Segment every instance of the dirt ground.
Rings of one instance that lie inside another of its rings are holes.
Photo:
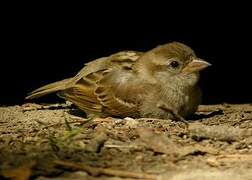
[[[83,118],[83,114],[70,105],[64,104],[47,105],[25,104],[21,106],[0,107],[0,179],[7,179],[24,180],[28,179],[45,180],[89,179],[94,180],[102,179],[109,180],[131,179],[190,180],[207,180],[252,179],[252,104],[234,105],[229,104],[200,106],[197,113],[190,118],[188,127],[183,123],[169,120],[149,119],[135,119],[127,118],[123,119],[109,118],[104,119],[98,118]]]

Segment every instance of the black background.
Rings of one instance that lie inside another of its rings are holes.
[[[1,31],[1,68],[0,73],[1,79],[0,105],[22,104],[27,93],[34,89],[51,82],[74,76],[83,66],[85,62],[123,50],[131,50],[146,51],[158,45],[173,41],[183,42],[193,48],[198,56],[212,63],[211,67],[202,72],[200,83],[204,94],[204,104],[221,103],[225,102],[232,103],[252,103],[251,86],[251,31],[251,15],[246,4],[205,4],[200,6],[194,5],[190,6],[181,2],[176,5],[157,4],[139,5],[129,3],[112,5],[108,8],[98,3],[90,7],[86,5],[70,7],[66,4],[64,6],[34,5],[30,7],[9,6],[2,20]],[[35,102],[45,102],[58,101],[57,96],[48,96]]]

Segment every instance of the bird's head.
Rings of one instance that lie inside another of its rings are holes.
[[[140,57],[138,62],[141,64],[141,69],[146,69],[143,71],[146,71],[151,74],[155,76],[156,75],[159,77],[165,77],[163,78],[169,77],[169,78],[174,76],[178,77],[183,77],[190,76],[194,74],[198,74],[198,72],[204,69],[209,66],[211,64],[197,57],[192,49],[186,45],[178,42],[171,42],[173,43],[169,43],[162,45],[161,45],[147,52]]]

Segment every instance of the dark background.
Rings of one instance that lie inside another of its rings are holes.
[[[171,5],[151,4],[147,7],[142,5],[135,7],[135,4],[128,4],[130,7],[120,5],[109,9],[100,4],[92,6],[82,6],[78,9],[66,7],[55,6],[51,8],[36,6],[29,8],[12,7],[3,15],[1,39],[1,65],[0,76],[1,80],[0,95],[0,105],[22,104],[27,93],[45,84],[73,76],[82,68],[85,62],[123,50],[131,50],[146,51],[160,44],[175,41],[183,42],[193,48],[198,56],[212,63],[211,67],[202,72],[200,83],[204,93],[204,104],[221,103],[225,102],[232,103],[252,103],[251,72],[251,15],[246,4],[229,4],[224,5],[216,4],[208,4],[198,7],[192,7],[185,4]],[[37,102],[54,102],[60,100],[53,95],[35,101]]]

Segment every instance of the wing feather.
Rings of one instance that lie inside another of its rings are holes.
[[[76,105],[81,109],[87,112],[92,113],[111,114],[117,116],[123,116],[135,113],[138,114],[137,109],[137,100],[133,98],[129,95],[123,96],[126,94],[132,92],[134,88],[129,89],[125,80],[126,80],[129,75],[130,68],[141,54],[140,52],[126,51],[124,52],[120,52],[110,56],[107,60],[101,58],[86,64],[86,66],[73,78],[74,80],[68,85],[69,87],[59,93],[59,97],[60,96],[72,102]],[[120,74],[125,70],[125,74]],[[131,97],[131,100],[128,98]]]
[[[138,117],[139,115],[139,106],[142,98],[145,92],[143,87],[138,85],[137,84],[135,76],[134,78],[134,73],[129,70],[116,70],[109,72],[98,82],[97,83],[97,87],[94,93],[98,96],[97,97],[103,106],[103,111],[109,114],[116,116],[126,117],[124,116]]]
[[[102,114],[100,115],[108,114],[118,116],[139,116],[138,108],[140,100],[140,94],[144,91],[140,86],[136,86],[131,70],[132,65],[134,64],[142,53],[133,51],[123,51],[110,56],[97,59],[86,64],[75,77],[50,84],[42,87],[32,92],[28,98],[38,97],[55,92],[61,97],[73,103],[85,112],[89,113]]]

